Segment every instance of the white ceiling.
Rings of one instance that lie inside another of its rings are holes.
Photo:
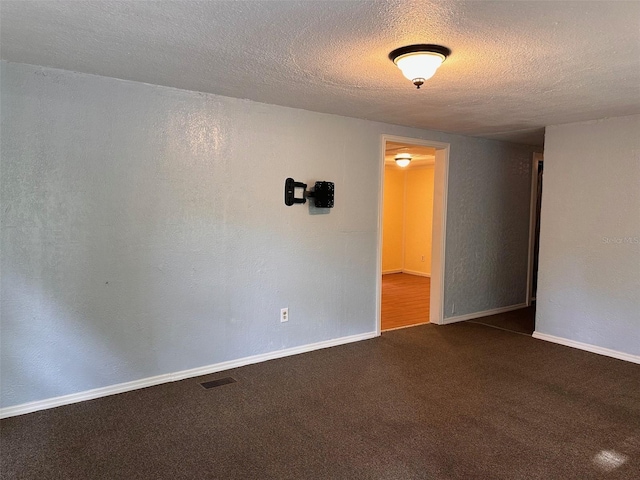
[[[403,125],[541,145],[543,126],[640,113],[640,2],[448,1],[264,1],[260,2],[176,1],[1,1],[0,43],[2,59],[243,98],[270,103]],[[432,79],[417,91],[386,56],[392,49],[414,43],[436,43],[451,48],[452,54]]]

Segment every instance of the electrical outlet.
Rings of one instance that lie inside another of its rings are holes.
[[[282,308],[280,312],[280,322],[286,322],[289,320],[288,311],[288,307],[284,308]]]
[[[421,257],[421,261],[424,262],[425,261],[425,257],[423,254]]]

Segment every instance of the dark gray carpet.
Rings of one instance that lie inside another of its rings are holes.
[[[529,307],[520,309],[467,321],[467,322],[480,324],[496,328],[500,328],[518,333],[532,335],[535,329],[535,305]]]
[[[379,338],[182,381],[0,421],[3,479],[509,479],[545,479],[640,478],[640,366],[568,348],[482,325],[466,323],[443,326],[428,325],[388,332]],[[232,376],[237,382],[204,391],[198,382]]]

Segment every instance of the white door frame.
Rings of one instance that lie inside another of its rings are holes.
[[[447,199],[450,144],[441,142],[383,134],[381,135],[379,173],[378,235],[377,248],[377,277],[376,310],[377,321],[376,332],[379,336],[381,332],[381,303],[382,281],[382,243],[384,176],[385,171],[384,166],[386,142],[394,142],[431,147],[436,149],[436,157],[434,175],[433,225],[432,230],[432,261],[430,307],[430,323],[444,324],[444,287]]]

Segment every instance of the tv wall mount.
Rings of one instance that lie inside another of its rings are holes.
[[[314,191],[306,191],[307,184],[301,182],[297,182],[292,178],[287,178],[285,181],[284,195],[285,205],[290,206],[298,203],[302,204],[306,203],[307,198],[313,198],[315,208],[333,208],[334,204],[334,182],[320,181],[315,182]],[[296,189],[301,190],[301,196],[296,197]]]

